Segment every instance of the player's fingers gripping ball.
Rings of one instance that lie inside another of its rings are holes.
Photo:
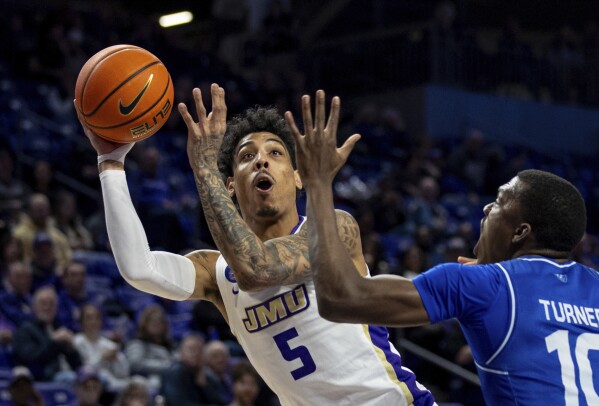
[[[164,124],[171,114],[174,97],[174,90],[171,78],[165,66],[156,56],[144,49],[133,45],[116,45],[101,50],[89,59],[82,68],[77,79],[75,93],[77,107],[85,123],[97,135],[107,140],[119,143],[128,143],[142,140],[156,133]]]

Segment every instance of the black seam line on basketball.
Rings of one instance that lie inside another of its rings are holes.
[[[102,58],[91,68],[90,72],[85,79],[84,83],[82,87],[82,91],[80,96],[81,104],[81,113],[84,117],[88,115],[83,112],[83,95],[84,95],[87,84],[88,81],[99,64],[108,57],[122,51],[129,49],[140,49],[139,47],[133,46],[124,46],[124,47],[116,49]]]
[[[128,82],[136,76],[140,74],[145,70],[157,64],[163,64],[159,61],[155,61],[141,68],[128,77],[118,86],[103,99],[94,110],[86,114],[83,114],[84,117],[86,117],[94,115],[111,96],[115,93]]]
[[[154,74],[151,74],[148,80],[137,96],[128,105],[124,106],[122,103],[122,99],[119,99],[119,112],[125,116],[129,115],[134,109],[137,105],[148,88],[153,78]]]
[[[112,129],[120,127],[128,124],[136,120],[145,114],[153,108],[160,102],[167,91],[171,82],[171,79],[169,74],[167,83],[165,88],[163,92],[154,104],[153,104],[147,109],[139,114],[134,118],[126,122],[117,125],[104,127],[100,126],[92,125],[86,122],[87,124],[90,128],[101,129]]]

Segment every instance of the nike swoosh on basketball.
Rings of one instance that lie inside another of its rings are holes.
[[[134,109],[139,102],[141,98],[146,91],[150,84],[153,78],[153,74],[151,74],[148,80],[137,96],[135,97],[131,103],[127,105],[123,105],[122,103],[122,99],[119,99],[119,110],[121,114],[126,115],[130,114]]]

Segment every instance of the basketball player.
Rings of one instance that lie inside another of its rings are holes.
[[[109,236],[121,275],[132,285],[140,290],[174,300],[199,299],[212,301],[223,314],[251,362],[284,405],[435,405],[432,394],[417,382],[413,373],[402,366],[398,352],[388,340],[386,329],[374,326],[330,323],[319,316],[309,262],[306,219],[297,213],[295,192],[303,186],[295,168],[294,141],[283,117],[274,110],[262,108],[250,109],[227,125],[224,89],[212,84],[212,112],[207,116],[199,89],[192,90],[199,121],[195,122],[184,103],[178,107],[188,129],[188,154],[207,221],[219,251],[201,250],[182,256],[170,253],[150,251],[143,228],[129,196],[123,161],[131,145],[117,146],[100,139],[81,123],[97,153]],[[352,264],[352,272],[365,277],[368,272],[361,250],[358,226],[349,213],[337,212],[338,221],[342,226],[341,238]]]
[[[572,251],[581,239],[586,227],[585,203],[576,187],[558,176],[538,170],[525,170],[498,189],[497,199],[484,207],[480,238],[474,249],[477,264],[450,263],[439,265],[411,280],[397,276],[357,277],[353,263],[336,231],[344,228],[333,208],[332,180],[359,139],[359,135],[351,136],[340,148],[336,148],[336,124],[339,111],[339,98],[333,98],[329,122],[325,127],[325,94],[320,90],[316,95],[315,119],[313,123],[309,96],[301,98],[305,135],[301,135],[290,112],[285,115],[295,137],[298,156],[298,169],[308,196],[307,216],[310,253],[319,309],[323,317],[336,322],[371,323],[393,326],[417,326],[457,317],[471,347],[488,405],[599,405],[599,273],[570,259]]]

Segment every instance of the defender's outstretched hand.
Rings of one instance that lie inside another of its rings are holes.
[[[202,100],[202,95],[200,89],[194,88],[192,92],[195,102],[198,122],[195,122],[184,103],[179,103],[178,109],[188,129],[188,140],[187,147],[188,157],[194,173],[198,170],[205,168],[213,170],[217,168],[217,157],[224,134],[226,130],[226,118],[227,108],[225,102],[225,94],[224,89],[214,82],[211,86],[212,106],[212,111],[206,116],[206,109]]]
[[[340,105],[340,98],[336,96],[332,98],[330,114],[325,127],[325,94],[324,90],[317,90],[316,97],[314,120],[312,116],[310,98],[307,94],[302,97],[302,112],[305,135],[301,134],[290,111],[285,112],[285,118],[295,138],[298,170],[304,186],[309,188],[311,184],[318,182],[322,184],[331,184],[339,169],[343,166],[356,143],[360,138],[359,134],[352,135],[341,147],[337,148],[337,141],[336,136],[339,119]]]

